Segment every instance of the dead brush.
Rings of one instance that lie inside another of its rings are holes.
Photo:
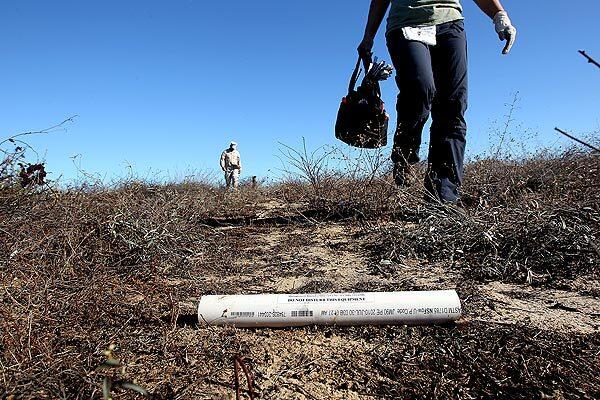
[[[564,283],[577,277],[598,274],[600,264],[600,255],[595,244],[600,237],[600,188],[596,181],[600,166],[600,159],[592,154],[571,151],[549,157],[536,157],[516,163],[490,160],[483,160],[468,166],[468,177],[464,187],[465,210],[457,212],[452,208],[423,206],[414,219],[419,222],[412,230],[387,228],[379,232],[379,243],[372,249],[392,259],[416,258],[425,262],[450,262],[459,266],[472,278],[485,280],[498,279],[504,281],[561,287]]]
[[[16,185],[0,188],[0,397],[14,396],[21,399],[99,398],[105,376],[115,382],[134,382],[156,398],[201,398],[208,388],[233,393],[232,358],[239,353],[251,358],[255,391],[277,397],[277,388],[260,389],[268,385],[264,367],[274,355],[266,347],[271,335],[236,330],[198,330],[176,324],[181,313],[194,313],[182,301],[192,303],[200,293],[234,293],[263,285],[238,258],[254,243],[257,228],[241,226],[225,230],[205,224],[207,218],[243,216],[242,222],[320,208],[324,212],[311,214],[311,219],[291,219],[288,224],[319,224],[329,219],[360,219],[373,246],[370,258],[376,261],[414,256],[422,262],[433,260],[452,268],[460,268],[466,281],[498,279],[549,286],[567,285],[572,278],[598,275],[599,203],[598,156],[573,151],[514,162],[485,160],[469,165],[464,188],[466,208],[456,209],[424,202],[419,187],[397,190],[389,177],[384,157],[375,157],[315,180],[321,187],[299,178],[252,190],[227,193],[204,181],[163,185],[135,180],[109,186],[85,185],[31,191]],[[576,398],[575,385],[597,394],[598,383],[579,369],[561,381],[553,371],[539,379],[526,375],[528,363],[517,364],[515,373],[505,360],[495,360],[496,349],[488,346],[484,365],[473,361],[486,338],[504,342],[516,333],[499,329],[493,332],[472,329],[466,339],[451,331],[438,330],[435,342],[427,342],[424,337],[406,336],[406,355],[395,348],[384,352],[392,337],[403,337],[403,327],[384,329],[390,336],[367,330],[343,330],[345,336],[357,331],[364,345],[377,348],[372,365],[362,364],[349,368],[347,357],[322,364],[339,379],[350,376],[358,392],[376,392],[381,396],[416,393],[423,397],[451,398],[460,388],[438,375],[439,385],[425,386],[419,380],[403,380],[402,385],[393,383],[394,377],[408,376],[415,370],[411,360],[418,360],[431,370],[440,370],[439,360],[450,363],[453,358],[438,352],[439,357],[425,359],[423,349],[433,349],[435,343],[454,343],[443,351],[457,353],[468,350],[469,357],[460,359],[455,369],[472,364],[474,373],[497,361],[511,384],[535,385],[547,393],[555,387]],[[569,352],[558,353],[560,342],[551,342],[557,357],[541,352],[551,338],[526,332],[532,344],[504,354],[524,354],[529,363],[537,359],[558,362],[563,371],[581,361],[593,372],[594,360],[585,338],[569,341]],[[104,351],[113,343],[119,348],[119,359],[128,361],[126,370],[110,369],[102,376],[95,368],[107,360]],[[488,373],[473,376],[475,389],[463,391],[473,398],[484,396],[491,386],[500,384]],[[306,237],[285,227],[277,249],[283,249],[289,240],[306,241]],[[264,280],[299,273],[279,264]],[[260,250],[257,242],[255,252],[265,264],[277,261],[277,256]],[[320,331],[308,327],[299,334],[320,335]],[[344,156],[333,152],[339,166],[346,163]],[[210,282],[204,279],[209,273],[220,279]],[[119,391],[112,394],[135,395],[131,390]],[[295,339],[296,332],[278,332]],[[543,373],[542,363],[532,365]]]
[[[285,184],[294,188],[286,198],[287,203],[302,202],[310,208],[320,210],[328,218],[344,218],[353,217],[362,219],[385,215],[390,209],[390,199],[395,195],[395,189],[389,178],[390,164],[382,150],[361,150],[328,146],[308,151],[304,139],[302,148],[298,150],[282,144],[281,154]]]
[[[385,383],[374,385],[373,392],[382,398],[462,398],[469,399],[492,398],[510,399],[557,398],[571,398],[592,399],[600,394],[600,383],[592,371],[597,370],[598,353],[593,350],[598,343],[598,336],[585,338],[557,336],[548,333],[516,327],[502,327],[476,323],[452,329],[437,327],[403,328],[371,332],[376,337],[388,334],[388,340],[374,351],[372,363],[379,373],[388,379]],[[578,363],[572,363],[574,353],[578,353]]]
[[[65,130],[66,125],[74,121],[77,115],[74,115],[53,126],[37,131],[21,132],[0,140],[0,188],[18,185],[24,188],[44,185],[47,174],[45,168],[45,163],[39,160],[39,156],[35,150],[25,139],[30,136],[41,135]],[[34,153],[38,157],[38,161],[34,162],[28,161],[26,155],[27,151]]]

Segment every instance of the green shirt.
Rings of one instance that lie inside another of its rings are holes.
[[[391,7],[387,22],[387,33],[397,29],[409,26],[419,26],[436,25],[444,23],[463,19],[462,12],[462,8],[459,0],[391,0]]]

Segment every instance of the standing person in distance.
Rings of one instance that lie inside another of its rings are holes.
[[[389,8],[386,33],[387,45],[392,61],[397,72],[396,79],[399,90],[397,105],[397,124],[391,157],[394,164],[393,175],[397,186],[409,186],[412,175],[411,166],[417,163],[423,127],[431,113],[432,119],[427,171],[425,183],[429,198],[452,204],[457,203],[461,197],[459,191],[463,176],[463,164],[467,129],[464,115],[467,108],[467,43],[460,0],[371,0],[368,19],[363,39],[357,50],[363,59],[370,56],[375,36]],[[481,10],[492,19],[499,38],[507,43],[501,53],[508,54],[515,40],[516,31],[499,0],[474,0]]]
[[[224,174],[226,186],[227,189],[232,189],[237,190],[239,182],[239,178],[242,169],[241,158],[239,151],[237,149],[237,143],[232,141],[227,149],[222,152],[220,159],[220,166]]]

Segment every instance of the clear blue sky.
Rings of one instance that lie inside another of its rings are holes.
[[[339,100],[344,93],[367,15],[369,0],[256,1],[150,0],[123,1],[3,0],[0,6],[0,73],[3,93],[0,97],[0,138],[23,131],[43,128],[74,114],[80,115],[67,131],[30,140],[46,159],[53,178],[71,179],[78,175],[70,157],[80,153],[82,168],[109,178],[127,174],[127,164],[142,175],[149,169],[180,177],[188,169],[218,169],[218,156],[232,138],[238,142],[247,175],[271,176],[279,165],[277,156],[278,141],[297,146],[304,135],[310,147],[336,143],[332,131]],[[479,11],[471,0],[463,0],[469,44],[470,69],[469,154],[481,153],[488,145],[490,124],[505,113],[504,105],[515,91],[520,91],[521,100],[516,117],[528,129],[539,132],[542,145],[566,143],[551,131],[556,124],[575,133],[594,131],[600,124],[600,73],[576,52],[582,48],[600,60],[600,0],[558,1],[503,0],[520,35],[510,56],[504,56],[490,20]],[[383,96],[391,112],[394,108],[396,89],[393,79],[383,83]],[[375,46],[375,54],[389,61],[382,31]]]

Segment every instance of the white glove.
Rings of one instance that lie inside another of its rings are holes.
[[[512,24],[510,20],[506,11],[500,11],[494,16],[493,20],[495,27],[496,33],[497,31],[499,37],[502,41],[506,40],[506,44],[501,54],[508,54],[514,43],[516,38],[516,28]]]

